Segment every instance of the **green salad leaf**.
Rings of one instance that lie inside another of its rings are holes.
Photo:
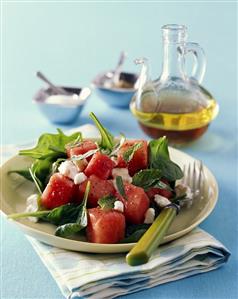
[[[123,181],[121,176],[117,176],[116,179],[116,185],[119,193],[124,199],[128,199],[127,198],[124,187]]]
[[[44,159],[48,157],[49,156],[53,156],[59,154],[66,154],[66,150],[65,148],[66,144],[78,139],[81,134],[80,132],[73,133],[72,135],[68,136],[63,133],[60,129],[56,129],[58,130],[58,134],[48,134],[50,133],[42,134],[40,137],[37,144],[34,148],[19,151],[19,155],[29,156],[36,159]]]
[[[139,241],[139,240],[147,230],[150,226],[150,224],[136,224],[138,225],[132,224],[134,225],[128,225],[126,229],[126,236],[122,241],[121,239],[120,243],[133,243]]]
[[[144,228],[140,229],[136,231],[129,236],[120,241],[120,243],[133,243],[139,241],[139,239],[143,236],[147,229],[142,229]]]
[[[164,178],[165,178],[169,181],[175,181],[182,178],[183,177],[183,173],[180,167],[176,164],[170,160],[163,159],[159,159],[157,163],[157,167],[161,170],[162,173]]]
[[[76,221],[80,209],[80,205],[72,204],[67,204],[58,207],[52,210],[51,211],[50,213],[42,217],[42,220],[49,222],[56,225],[62,225]]]
[[[132,184],[142,188],[146,191],[151,188],[157,188],[164,189],[170,191],[172,191],[172,188],[167,184],[166,184],[162,181],[161,180],[162,174],[161,170],[157,169],[143,169],[145,170],[141,170],[134,175],[132,179]]]
[[[80,207],[79,205],[71,204],[67,204],[58,207],[51,210],[39,210],[35,212],[28,212],[13,214],[9,215],[8,218],[15,219],[30,217],[36,217],[40,219],[41,220],[51,223],[55,225],[63,225],[63,224],[76,221],[79,211]]]
[[[85,159],[88,157],[92,156],[93,155],[100,150],[98,149],[95,149],[87,151],[85,154],[83,154],[75,156],[73,156],[69,159],[72,161],[77,161]]]
[[[88,181],[84,195],[83,201],[82,202],[79,207],[79,210],[76,221],[75,222],[67,223],[58,227],[57,228],[55,234],[57,236],[63,237],[67,237],[72,235],[80,231],[87,226],[87,211],[86,206],[89,193],[90,189],[90,181]]]
[[[65,159],[67,158],[59,158],[54,162],[52,163],[50,172],[49,176],[51,176],[55,173],[58,172],[58,169],[61,163],[67,160]]]
[[[120,133],[120,139],[114,146],[110,154],[111,157],[117,157],[118,152],[123,144],[126,140],[126,138],[124,134],[122,133]]]
[[[14,170],[9,173],[16,173],[20,175],[29,180],[34,182],[39,192],[43,192],[44,189],[48,182],[49,178],[57,169],[60,163],[67,157],[66,152],[66,147],[69,143],[73,143],[73,144],[77,141],[82,140],[81,132],[76,132],[69,136],[65,135],[60,129],[57,129],[59,133],[55,134],[42,134],[39,139],[37,145],[33,148],[19,151],[19,155],[22,155],[32,157],[34,160],[31,166],[28,170]]]
[[[136,143],[133,145],[127,150],[123,153],[123,158],[127,163],[131,161],[136,151],[140,148],[141,148],[142,144],[143,143]]]
[[[177,164],[170,160],[170,158],[168,148],[168,141],[165,136],[156,140],[153,140],[149,142],[149,164],[150,168],[155,169],[159,169],[161,172],[161,176],[169,181],[175,181],[182,178],[183,177],[183,173],[181,169]]]
[[[116,200],[117,202],[117,198],[111,195],[108,195],[103,197],[98,200],[98,203],[101,208],[105,210],[113,209],[114,208],[114,204]]]
[[[29,169],[25,169],[21,170],[13,170],[8,172],[8,174],[10,174],[14,173],[19,175],[30,181],[34,182],[31,175],[29,171]]]
[[[35,174],[34,170],[31,168],[29,168],[29,172],[32,178],[33,182],[34,182],[37,189],[39,193],[40,194],[42,195],[44,187],[43,186],[41,182],[37,177]]]
[[[36,159],[32,164],[29,170],[29,171],[38,190],[40,189],[42,193],[47,184],[50,177],[57,169],[60,163],[66,159],[64,158],[58,158],[56,161],[56,157],[47,157],[49,158],[41,159]]]
[[[143,188],[143,189],[147,190],[150,188],[161,179],[162,175],[161,171],[158,169],[143,169],[145,170],[141,170],[134,175],[132,179],[132,184]]]
[[[155,140],[151,140],[149,143],[149,158],[150,166],[153,167],[153,166],[156,162],[158,158],[158,155],[160,158],[169,159],[170,159],[170,157],[168,149],[168,140],[165,136]]]
[[[101,135],[101,140],[99,144],[100,148],[104,149],[109,151],[109,153],[113,150],[114,144],[114,138],[112,134],[105,128],[97,118],[93,112],[92,112],[88,115],[91,117],[99,131]]]

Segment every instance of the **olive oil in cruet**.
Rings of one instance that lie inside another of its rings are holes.
[[[163,70],[161,76],[155,81],[150,80],[147,59],[140,59],[135,62],[142,64],[138,90],[132,100],[130,107],[133,114],[137,119],[144,132],[151,137],[156,138],[166,135],[169,140],[170,144],[185,144],[194,141],[203,135],[206,131],[211,121],[215,118],[218,113],[218,106],[215,100],[212,96],[201,84],[205,71],[206,65],[204,52],[198,44],[186,42],[187,34],[186,26],[176,25],[167,25],[162,27],[164,47],[164,53]],[[193,53],[196,61],[191,78],[185,73],[185,55],[190,52]]]

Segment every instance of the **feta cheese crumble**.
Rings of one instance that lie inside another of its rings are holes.
[[[144,222],[145,224],[149,224],[153,223],[153,222],[155,218],[155,212],[154,208],[150,208],[146,211],[145,216]]]
[[[77,184],[75,185],[83,183],[87,178],[87,176],[82,172],[78,173],[77,173],[74,178],[74,184]]]
[[[61,174],[73,180],[74,180],[75,177],[78,172],[76,165],[71,161],[67,160],[63,162],[62,162],[59,167],[58,169]]]
[[[157,193],[154,197],[154,200],[159,207],[162,208],[163,208],[168,205],[171,204],[171,201],[165,197],[158,194]]]
[[[29,213],[34,212],[36,212],[38,209],[38,194],[33,194],[29,196],[26,201],[26,206],[27,204],[25,212]],[[38,220],[38,218],[36,217],[28,217],[29,220],[33,222],[37,222]]]
[[[132,177],[129,175],[128,170],[127,168],[115,168],[112,170],[112,174],[113,178],[116,178],[117,176],[121,176],[123,181],[126,182],[131,183],[132,181]]]
[[[115,201],[114,204],[114,210],[121,211],[119,212],[124,212],[124,204],[120,201]]]

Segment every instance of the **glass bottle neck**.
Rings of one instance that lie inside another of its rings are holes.
[[[160,81],[164,81],[170,79],[180,79],[185,80],[186,76],[185,77],[184,66],[183,43],[171,42],[165,42],[164,45],[164,54],[163,60],[162,73],[160,79]]]

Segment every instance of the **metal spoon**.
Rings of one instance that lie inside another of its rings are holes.
[[[39,71],[37,71],[36,74],[36,76],[42,80],[50,86],[54,93],[59,94],[65,95],[69,95],[71,93],[69,93],[62,88],[54,85],[51,81],[50,81]]]
[[[114,70],[113,72],[109,72],[105,75],[108,79],[106,84],[111,83],[112,85],[116,85],[118,83],[120,76],[121,70],[127,56],[127,53],[124,51],[122,51],[119,58],[117,65]]]

